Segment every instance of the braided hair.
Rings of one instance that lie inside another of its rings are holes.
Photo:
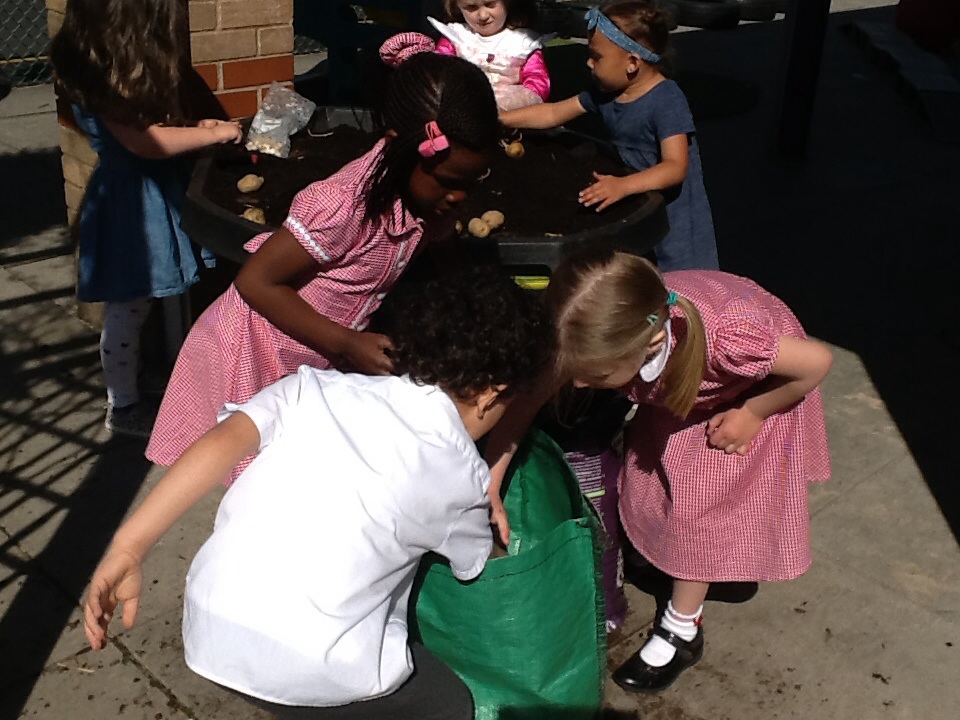
[[[380,113],[382,126],[396,135],[388,139],[383,152],[366,184],[367,206],[364,218],[372,222],[389,211],[396,197],[404,193],[414,170],[422,158],[417,148],[426,138],[426,124],[434,120],[450,142],[477,152],[484,152],[495,146],[499,136],[499,124],[495,99],[490,83],[479,68],[463,59],[421,51],[394,69],[386,88]]]

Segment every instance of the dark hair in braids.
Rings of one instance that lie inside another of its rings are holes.
[[[479,68],[464,59],[424,52],[413,56],[394,69],[387,85],[381,111],[381,122],[385,130],[392,130],[397,135],[388,139],[381,157],[367,182],[367,203],[365,218],[371,222],[389,211],[396,197],[406,190],[411,174],[422,159],[417,147],[426,139],[426,124],[434,120],[451,143],[482,153],[495,145],[499,136],[499,124],[496,104],[490,83]]]

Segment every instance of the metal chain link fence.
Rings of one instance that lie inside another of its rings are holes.
[[[51,82],[52,72],[48,56],[49,41],[45,0],[0,0],[0,84],[19,86],[33,85]]]

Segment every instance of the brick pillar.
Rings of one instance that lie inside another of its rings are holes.
[[[189,5],[191,51],[194,68],[214,93],[227,115],[236,118],[254,114],[271,81],[292,82],[294,74],[293,43],[293,0],[190,0]]]
[[[292,82],[294,73],[293,46],[293,0],[183,0],[188,6],[191,57],[195,70],[213,92],[227,116],[236,118],[254,114],[271,81]],[[76,127],[69,107],[58,97],[58,111],[64,185],[68,221],[73,228],[78,218],[86,186],[98,158],[86,138]],[[52,38],[62,25],[68,0],[46,0],[49,34]],[[78,314],[86,321],[99,325],[101,314],[99,304],[79,303]]]

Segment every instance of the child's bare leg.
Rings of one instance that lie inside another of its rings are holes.
[[[632,657],[614,673],[614,680],[622,687],[630,691],[657,692],[669,686],[682,672],[700,659],[703,649],[703,640],[699,622],[709,583],[674,579],[672,596],[662,616],[645,644],[636,656]]]
[[[679,613],[686,615],[695,614],[699,615],[709,588],[709,583],[674,579],[671,602],[674,609]]]

